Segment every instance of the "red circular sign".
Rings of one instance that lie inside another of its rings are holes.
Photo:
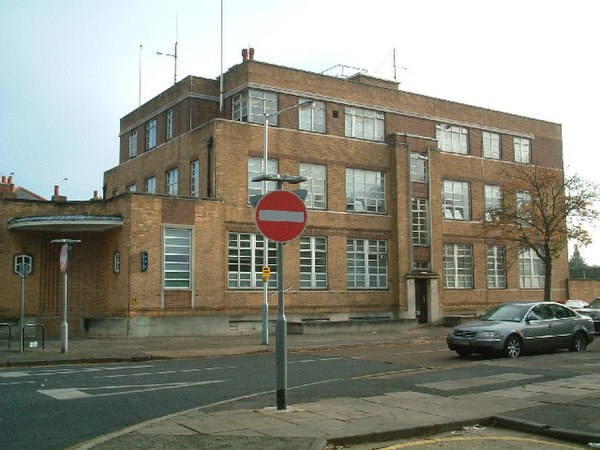
[[[65,273],[67,271],[68,265],[68,245],[64,244],[61,248],[59,259],[60,269],[61,273]]]
[[[303,200],[297,195],[291,191],[281,190],[276,190],[265,195],[257,204],[255,215],[257,226],[264,236],[271,240],[278,242],[287,242],[296,238],[303,232],[306,226],[307,216],[307,211]]]

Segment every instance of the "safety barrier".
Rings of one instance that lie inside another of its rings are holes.
[[[42,334],[42,349],[45,349],[45,328],[43,324],[29,323],[25,325],[24,324],[22,331],[22,335],[23,342],[22,340],[23,347],[24,349],[25,335],[25,329],[28,328],[37,328],[37,327],[41,328]]]
[[[8,329],[8,348],[10,351],[11,345],[11,340],[12,328],[10,324],[8,323],[0,323],[0,327],[7,327]]]

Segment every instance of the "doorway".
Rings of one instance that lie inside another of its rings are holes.
[[[419,324],[423,324],[428,323],[429,317],[428,313],[427,288],[428,279],[420,279],[416,278],[415,281],[415,297],[416,317]]]

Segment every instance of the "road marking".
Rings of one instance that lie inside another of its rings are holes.
[[[160,375],[168,375],[182,373],[189,373],[207,371],[211,371],[231,369],[237,369],[237,366],[215,366],[217,367],[199,368],[185,369],[173,370],[169,370],[153,372],[142,372],[130,374],[123,374],[105,375],[95,376],[94,379],[109,378],[125,378],[145,376]]]
[[[569,445],[568,444],[556,443],[545,440],[530,438],[496,436],[495,436],[487,436],[483,437],[456,437],[419,439],[413,441],[382,448],[379,450],[395,450],[413,447],[423,447],[426,445],[442,446],[441,448],[455,448],[455,446],[447,447],[442,444],[455,442],[482,441],[483,446],[486,441],[496,442],[501,441],[535,444],[542,444],[544,448],[548,449],[553,448],[574,449],[578,449],[582,447]]]
[[[138,365],[136,366],[126,366],[104,367],[96,367],[78,368],[55,370],[48,370],[40,372],[28,372],[24,371],[12,372],[0,372],[0,378],[13,378],[33,376],[67,375],[81,373],[88,373],[106,371],[113,371],[146,368],[152,368],[152,365]]]
[[[37,392],[48,396],[58,400],[69,400],[93,397],[102,397],[122,395],[126,395],[134,393],[147,392],[170,389],[186,388],[191,387],[211,384],[222,383],[228,380],[208,380],[210,381],[167,383],[161,384],[127,385],[106,386],[87,388],[68,388],[58,389],[38,390]]]
[[[10,386],[14,385],[31,384],[37,384],[37,382],[33,381],[17,381],[13,382],[10,382],[0,383],[0,386]]]

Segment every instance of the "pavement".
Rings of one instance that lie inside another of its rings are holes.
[[[355,398],[344,397],[291,405],[282,411],[274,407],[258,409],[227,409],[226,405],[209,405],[151,420],[73,447],[80,450],[87,449],[278,449],[317,450],[341,448],[377,448],[376,443],[419,436],[431,436],[449,431],[478,427],[495,426],[600,448],[600,373],[590,373],[552,381],[522,383],[518,386],[472,394],[446,396],[410,391],[390,392],[379,396]],[[263,345],[261,334],[244,335],[146,338],[70,339],[66,353],[62,353],[59,340],[46,340],[44,349],[27,345],[22,353],[16,341],[8,351],[6,339],[0,341],[0,367],[21,367],[45,365],[122,362],[177,358],[193,358],[269,352],[275,351],[274,336],[268,345]],[[287,341],[288,352],[317,349],[410,343],[444,339],[448,329],[441,327],[421,327],[389,333],[368,332],[347,334],[289,335]],[[498,376],[508,382],[515,373]],[[475,448],[461,441],[460,449]]]

